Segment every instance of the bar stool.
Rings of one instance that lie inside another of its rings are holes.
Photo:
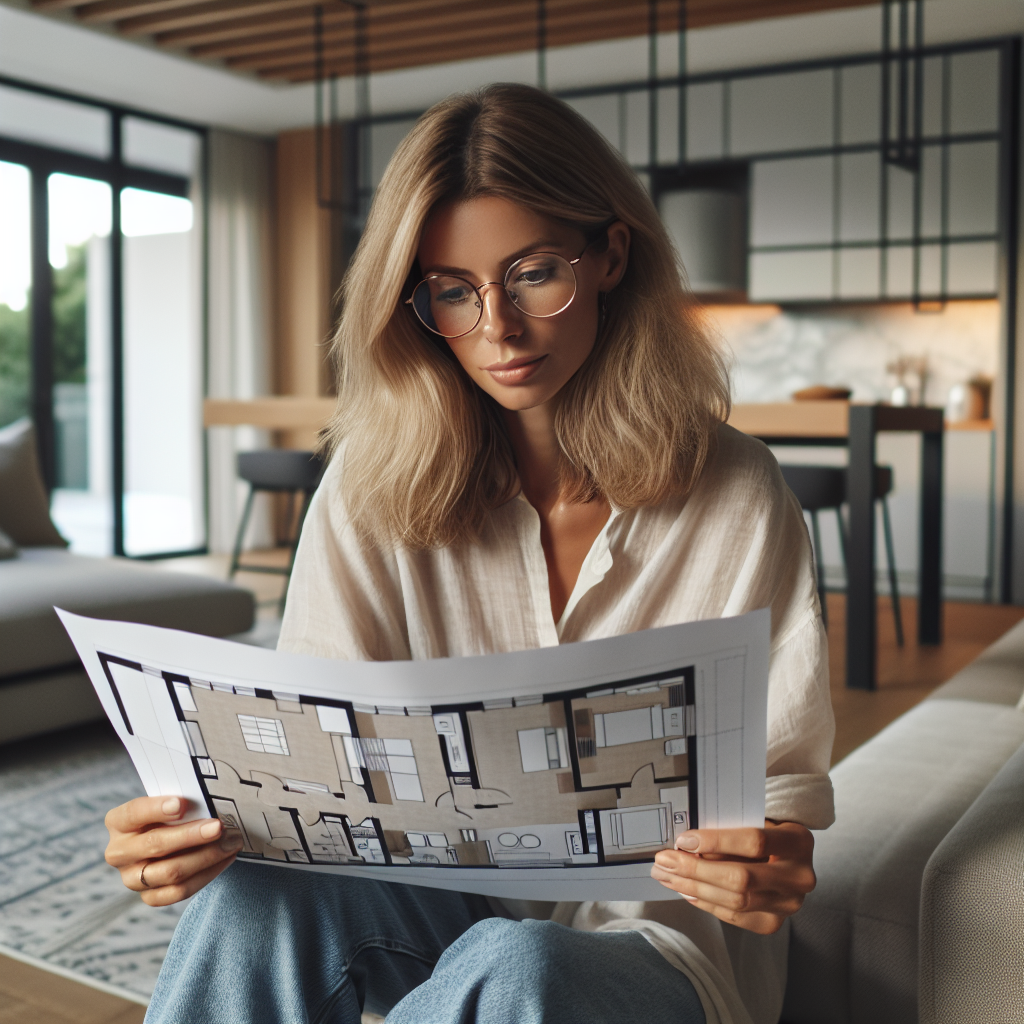
[[[239,570],[281,575],[285,576],[285,586],[280,599],[279,612],[283,614],[287,591],[301,529],[312,495],[319,483],[324,467],[321,459],[315,452],[283,449],[270,449],[237,453],[237,475],[251,485],[244,508],[235,541],[229,572],[229,579]],[[259,491],[289,493],[288,522],[293,518],[296,494],[301,492],[303,496],[294,538],[290,542],[290,553],[287,567],[258,565],[241,562],[241,550],[255,495]]]
[[[802,508],[810,513],[818,589],[824,623],[828,623],[818,515],[818,511],[833,510],[836,515],[842,557],[845,570],[847,565],[846,532],[841,507],[846,501],[846,467],[812,465],[780,465],[784,480],[800,502]],[[895,631],[898,645],[904,646],[904,638],[897,580],[894,548],[887,496],[893,489],[893,472],[891,467],[875,465],[874,478],[874,499],[881,502],[884,536]]]

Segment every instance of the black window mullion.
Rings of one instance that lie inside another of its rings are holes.
[[[111,175],[112,196],[110,246],[111,315],[110,320],[112,427],[112,456],[113,550],[115,555],[124,555],[124,482],[125,470],[124,447],[124,376],[123,353],[123,237],[121,228],[122,150],[122,116],[115,112],[112,116],[112,155],[113,171]]]
[[[47,491],[51,492],[56,482],[55,431],[53,408],[53,274],[49,259],[48,170],[38,167],[31,167],[31,262],[32,274],[30,324],[31,368],[31,405],[36,434],[40,467]]]

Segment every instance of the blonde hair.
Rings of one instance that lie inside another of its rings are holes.
[[[583,502],[600,495],[622,510],[657,503],[694,485],[707,459],[716,427],[729,416],[729,387],[726,369],[685,286],[682,266],[655,208],[637,176],[590,123],[564,103],[535,88],[504,84],[450,98],[427,110],[395,152],[378,187],[364,232],[342,286],[343,312],[332,346],[339,374],[338,406],[323,443],[329,452],[344,444],[341,491],[356,529],[378,540],[420,549],[443,546],[475,536],[488,512],[514,497],[519,487],[514,455],[497,404],[469,379],[444,342],[420,328],[402,301],[410,292],[422,226],[438,203],[495,195],[600,238],[608,222],[619,219],[631,228],[630,260],[620,284],[610,293],[593,352],[557,397],[556,433],[563,454],[562,485],[567,500]]]

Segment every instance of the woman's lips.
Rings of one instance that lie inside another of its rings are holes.
[[[514,385],[524,383],[533,376],[547,357],[543,355],[538,357],[525,357],[509,361],[505,363],[497,363],[483,368],[497,383],[505,385]]]

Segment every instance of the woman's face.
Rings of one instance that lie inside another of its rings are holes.
[[[630,229],[619,221],[608,229],[609,244],[603,252],[586,249],[582,232],[501,198],[486,197],[447,204],[437,209],[426,222],[418,251],[419,265],[424,276],[441,273],[461,277],[478,288],[486,282],[500,282],[484,289],[481,321],[469,334],[447,340],[455,357],[472,380],[508,411],[522,411],[544,405],[552,399],[583,364],[595,345],[599,321],[599,293],[614,289],[625,269]],[[521,257],[538,252],[553,252],[570,261],[584,255],[574,267],[578,287],[572,303],[560,313],[546,318],[531,317],[518,309],[501,285],[509,266]]]

